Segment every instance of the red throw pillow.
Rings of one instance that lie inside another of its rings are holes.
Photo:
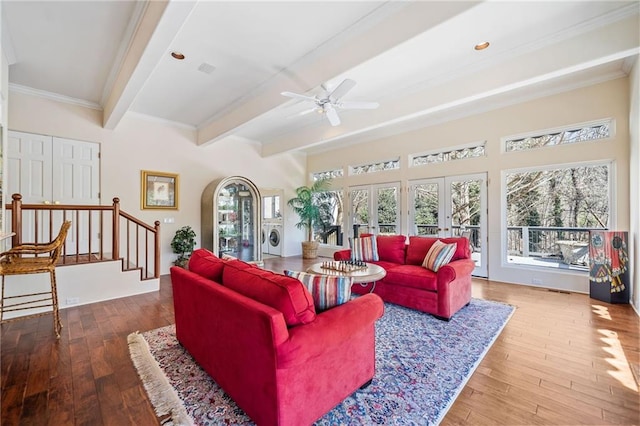
[[[411,265],[419,265],[421,266],[426,255],[431,247],[439,238],[414,236],[409,236],[409,244],[407,248],[406,259],[406,264]]]
[[[460,259],[467,259],[471,258],[471,250],[467,239],[462,237],[452,237],[450,238],[443,238],[441,241],[447,244],[456,243],[457,247],[455,252],[451,261],[454,261]]]
[[[385,261],[400,264],[404,264],[405,260],[405,255],[406,237],[403,235],[377,235],[377,247],[379,259],[381,261]]]
[[[199,275],[216,282],[221,283],[222,279],[222,274],[225,263],[225,261],[217,257],[215,254],[208,250],[201,248],[193,252],[189,260],[188,267],[189,270]]]

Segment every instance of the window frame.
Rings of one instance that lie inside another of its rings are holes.
[[[617,225],[617,190],[616,179],[617,174],[616,161],[613,159],[601,159],[603,160],[584,161],[525,167],[501,170],[501,200],[500,204],[501,224],[500,253],[501,263],[501,267],[506,268],[527,269],[560,273],[569,273],[583,275],[589,274],[588,268],[584,269],[580,268],[568,268],[564,269],[510,262],[508,260],[508,246],[507,199],[507,177],[509,174],[551,170],[566,169],[580,167],[599,166],[603,165],[609,167],[609,180],[608,184],[609,206],[609,220],[608,229],[616,229]]]
[[[575,146],[584,143],[593,143],[609,141],[615,138],[616,134],[616,120],[611,117],[606,118],[560,126],[556,127],[532,131],[506,136],[500,138],[500,149],[502,154],[525,153],[533,150],[548,149],[563,146]],[[507,150],[507,142],[513,140],[531,137],[538,137],[550,134],[568,131],[582,128],[598,126],[598,125],[609,124],[609,136],[605,138],[594,139],[556,145],[548,145],[530,148],[522,150]]]

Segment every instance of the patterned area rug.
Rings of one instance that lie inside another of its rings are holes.
[[[438,320],[427,314],[390,304],[385,304],[385,315],[376,323],[376,374],[370,386],[353,394],[318,421],[315,425],[361,425],[382,424],[405,425],[435,425],[439,423],[513,313],[513,306],[473,298],[470,305],[458,312],[450,322]],[[175,337],[174,325],[139,334],[135,333],[129,336],[132,357],[159,416],[173,417],[173,424],[220,425],[249,425],[254,424],[199,366],[178,343]],[[168,395],[175,398],[175,407],[163,399]],[[169,389],[162,390],[162,382],[169,384]]]

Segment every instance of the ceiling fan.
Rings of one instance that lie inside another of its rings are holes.
[[[375,102],[353,101],[342,101],[342,97],[356,85],[356,81],[349,79],[344,79],[334,90],[330,91],[323,83],[322,87],[324,91],[323,95],[309,96],[291,92],[283,92],[280,94],[291,98],[298,99],[315,103],[314,107],[308,110],[303,111],[295,115],[300,116],[315,112],[325,115],[332,126],[338,126],[341,122],[337,110],[362,109],[378,109],[379,103]]]

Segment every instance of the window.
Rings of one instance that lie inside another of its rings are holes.
[[[611,120],[607,120],[594,123],[580,125],[555,131],[550,131],[537,135],[531,135],[522,137],[506,138],[504,141],[506,151],[523,151],[547,146],[551,146],[604,139],[611,137]]]
[[[611,164],[595,164],[573,165],[567,167],[507,172],[505,176],[506,195],[507,247],[507,262],[512,263],[586,270],[588,262],[588,237],[590,229],[605,229],[609,227],[610,209],[610,200]]]
[[[421,154],[410,155],[409,164],[412,166],[418,166],[437,163],[441,163],[455,160],[480,157],[485,156],[485,146],[486,142],[481,143],[446,151],[439,151]]]
[[[314,182],[321,179],[330,179],[339,178],[343,177],[343,169],[335,169],[333,170],[318,172],[312,174],[312,178]]]
[[[323,244],[334,246],[341,246],[343,243],[343,192],[340,190],[333,190],[318,194],[317,202],[320,207],[320,223],[316,223],[313,230],[315,240]]]
[[[349,166],[350,175],[357,175],[376,172],[381,171],[399,169],[400,167],[400,162],[398,157],[396,159],[367,164],[356,166]]]

